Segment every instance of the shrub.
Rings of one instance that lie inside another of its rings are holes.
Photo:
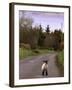
[[[32,51],[35,53],[40,53],[39,50],[36,49]]]
[[[20,46],[21,47],[27,49],[31,49],[30,44],[21,43]]]

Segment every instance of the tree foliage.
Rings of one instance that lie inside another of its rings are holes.
[[[47,26],[46,31],[48,34],[50,32],[50,28],[48,24]]]
[[[57,29],[53,31],[55,32],[51,32],[50,30],[50,26],[48,24],[45,31],[45,33],[43,28],[42,25],[37,26],[33,26],[33,22],[34,22],[32,18],[26,17],[24,16],[24,12],[23,15],[22,13],[23,17],[20,17],[19,22],[19,32],[20,42],[20,46],[22,43],[25,47],[25,45],[30,45],[28,46],[32,49],[35,49],[39,47],[48,48],[48,49],[51,48],[55,50],[62,50],[64,47],[64,33],[59,29],[60,30]]]

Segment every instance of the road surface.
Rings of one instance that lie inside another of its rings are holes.
[[[48,78],[53,77],[63,77],[63,75],[60,71],[57,65],[56,64],[56,57],[57,53],[56,52],[52,53],[43,55],[35,56],[27,58],[23,59],[25,60],[20,60],[19,65],[19,79],[25,79],[38,78],[45,78],[48,77],[46,78],[50,77]],[[43,62],[43,60],[48,60],[48,76],[43,76],[40,74],[42,74],[41,70],[41,66]]]

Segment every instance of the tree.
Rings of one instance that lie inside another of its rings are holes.
[[[19,26],[20,30],[24,29],[22,30],[26,29],[25,30],[31,27],[33,23],[33,19],[30,17],[26,16],[25,11],[20,11],[19,14]]]
[[[49,33],[50,33],[50,29],[49,25],[47,25],[46,32]]]
[[[29,36],[28,34],[29,39],[28,43],[29,43],[32,49],[36,49],[38,44],[38,30],[35,28],[33,28],[29,30]]]
[[[54,41],[54,37],[52,33],[48,34],[46,34],[46,39],[45,37],[44,44],[45,48],[53,49],[53,45],[55,42]]]
[[[26,29],[31,27],[33,23],[33,19],[28,17],[27,18],[25,17],[21,17],[19,22],[20,28]]]
[[[61,30],[55,30],[54,33],[54,43],[55,41],[54,48],[55,50],[59,50],[61,41],[61,37],[62,33]]]
[[[39,46],[43,46],[44,42],[45,36],[42,30],[43,30],[41,24],[39,27],[39,35],[38,44]]]
[[[20,43],[28,43],[30,39],[29,38],[30,33],[29,30],[32,29],[33,19],[29,17],[27,17],[25,16],[25,12],[24,11],[20,11],[19,16],[19,31],[20,35],[19,33],[20,39]]]

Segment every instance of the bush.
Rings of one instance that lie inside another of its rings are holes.
[[[64,76],[64,63],[63,52],[60,52],[56,57],[56,64],[59,69],[61,76]]]
[[[64,48],[64,42],[61,42],[60,45],[60,50],[63,50]]]
[[[64,65],[64,51],[60,51],[58,55],[58,59],[60,64],[62,64],[63,67]]]
[[[20,46],[21,47],[27,49],[31,49],[30,44],[21,43]]]
[[[35,53],[40,53],[39,50],[36,49],[32,51]]]
[[[54,48],[48,48],[48,50],[54,50]]]

